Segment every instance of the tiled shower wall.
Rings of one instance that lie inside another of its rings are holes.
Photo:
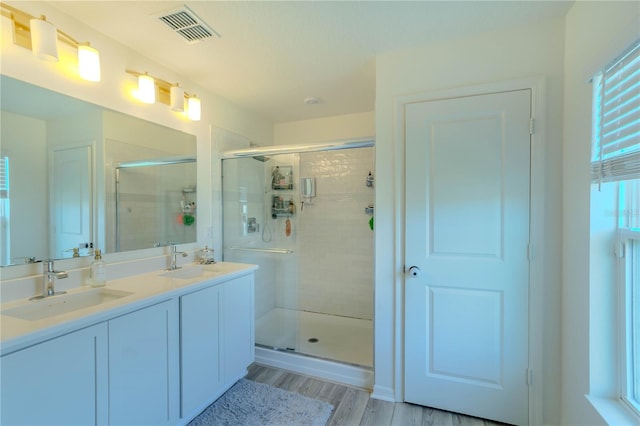
[[[364,209],[374,201],[374,188],[366,186],[366,178],[374,165],[374,148],[358,148],[338,151],[273,155],[264,163],[251,158],[225,160],[223,166],[224,260],[259,264],[260,268],[256,274],[256,319],[276,308],[300,310],[364,319],[373,319],[373,233],[369,226],[370,215]],[[293,168],[293,189],[275,190],[271,189],[271,174],[276,166]],[[281,196],[285,202],[293,199],[296,209],[294,215],[272,217],[271,205],[273,196]],[[299,181],[306,176],[316,179],[316,196],[310,200],[300,198]],[[291,250],[289,254],[250,251],[241,248]],[[259,226],[258,232],[252,233],[247,231],[247,221],[255,217]],[[286,234],[286,219],[290,220],[291,234]]]
[[[156,244],[165,245],[171,243],[191,242],[196,240],[196,226],[197,208],[182,209],[182,203],[196,202],[196,163],[183,163],[120,169],[119,207],[117,217],[119,229],[119,251],[124,251],[154,247]],[[186,214],[194,218],[194,222],[185,222],[183,218]]]
[[[336,151],[301,153],[299,177],[314,177],[316,181],[316,197],[305,203],[302,210],[298,209],[297,221],[298,265],[298,309],[308,311],[365,319],[373,319],[373,233],[369,225],[370,215],[365,213],[365,207],[374,202],[374,188],[366,186],[366,177],[374,168],[374,148],[358,148]]]

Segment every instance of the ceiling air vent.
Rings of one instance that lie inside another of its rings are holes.
[[[157,19],[186,40],[188,44],[193,44],[208,38],[215,37],[219,38],[220,34],[215,31],[201,19],[190,9],[186,5],[181,8],[157,15]]]

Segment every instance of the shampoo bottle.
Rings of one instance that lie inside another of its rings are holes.
[[[91,265],[91,277],[89,282],[92,287],[98,287],[106,285],[106,265],[102,259],[101,253],[101,249],[95,249],[95,256],[94,260]]]

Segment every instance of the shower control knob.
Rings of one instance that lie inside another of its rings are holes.
[[[417,266],[411,266],[408,271],[408,273],[411,278],[415,278],[419,276],[421,271],[419,267]]]

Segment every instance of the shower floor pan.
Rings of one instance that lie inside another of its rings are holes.
[[[256,321],[256,343],[264,346],[313,356],[350,364],[368,367],[373,367],[373,328],[372,321],[301,311],[277,308],[268,312]]]

